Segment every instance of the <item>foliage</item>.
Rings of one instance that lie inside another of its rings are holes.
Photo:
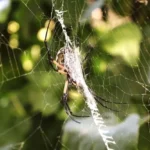
[[[45,26],[45,22],[49,19],[49,14],[56,21],[52,12],[52,3],[48,0],[20,0],[22,1],[12,0],[11,3],[3,13],[1,11],[0,22],[0,32],[1,36],[0,41],[0,118],[1,122],[0,131],[0,149],[9,149],[27,150],[34,149],[38,150],[53,149],[57,148],[62,149],[68,148],[69,149],[82,149],[89,145],[89,149],[105,149],[99,140],[94,127],[89,130],[92,121],[89,119],[82,120],[80,125],[73,122],[63,122],[67,117],[60,102],[64,84],[65,78],[61,75],[52,71],[47,61],[47,53],[43,41],[40,41],[37,36],[39,30]],[[148,39],[150,38],[149,7],[142,4],[138,3],[133,0],[129,2],[123,1],[98,1],[88,5],[84,0],[79,0],[75,1],[65,0],[64,7],[65,13],[64,18],[68,33],[71,38],[79,43],[82,56],[87,58],[83,63],[84,75],[89,74],[86,77],[87,84],[96,94],[101,96],[110,101],[126,102],[130,105],[109,105],[107,106],[121,111],[118,113],[110,112],[119,118],[119,123],[115,120],[112,125],[111,118],[105,120],[110,127],[116,141],[121,150],[129,149],[136,150],[134,149],[148,150],[150,146],[150,142],[141,137],[145,137],[149,138],[147,123],[147,119],[140,125],[140,121],[146,117],[150,108],[147,106],[149,98],[149,77],[148,79],[149,69],[150,43]],[[53,55],[55,56],[58,50],[64,42],[60,24],[56,23],[55,29],[52,32],[49,40]],[[85,106],[83,96],[76,91],[72,86],[69,95],[69,103],[73,111],[80,114]],[[102,8],[104,17],[97,20],[90,16],[97,3],[100,8]],[[19,25],[18,29],[14,32],[8,30],[11,21],[16,21]],[[110,111],[100,106],[101,113],[105,116]],[[56,9],[60,9],[61,1],[57,0],[55,3]],[[63,135],[60,134],[64,123]],[[89,112],[85,110],[85,115]],[[35,47],[36,53],[33,52]],[[104,13],[105,11],[111,14]]]

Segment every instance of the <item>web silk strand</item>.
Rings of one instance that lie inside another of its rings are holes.
[[[84,80],[83,86],[82,84],[84,94],[86,98],[86,102],[88,106],[90,109],[94,122],[96,125],[98,129],[99,133],[101,136],[104,142],[107,149],[108,150],[115,150],[111,148],[110,149],[110,145],[115,144],[116,144],[116,143],[113,138],[113,137],[109,135],[109,130],[107,130],[107,126],[106,126],[102,117],[99,112],[96,101],[95,101],[94,97],[90,91],[89,91],[88,87],[85,82]]]
[[[116,144],[112,136],[108,135],[111,133],[107,130],[107,126],[106,126],[102,117],[99,112],[96,101],[95,100],[93,95],[90,91],[84,79],[82,71],[79,71],[79,70],[81,67],[82,69],[81,64],[79,60],[77,60],[76,63],[77,63],[76,66],[75,70],[73,67],[74,72],[75,71],[77,71],[81,72],[78,75],[80,82],[80,86],[83,90],[83,92],[86,98],[86,102],[88,106],[90,109],[94,122],[96,125],[98,129],[99,133],[101,136],[104,142],[107,149],[108,150],[115,150],[111,148],[110,145],[112,146],[114,143],[114,145]],[[69,36],[67,34],[66,27],[64,23],[63,15],[64,11],[55,10],[55,12],[57,16],[59,22],[60,22],[64,36],[65,36],[66,46],[71,46],[73,45],[71,41]],[[74,47],[73,51],[74,49],[75,56],[77,56],[77,54],[76,47]],[[80,59],[77,57],[76,58],[76,59]],[[66,57],[66,58],[67,59],[69,56]]]

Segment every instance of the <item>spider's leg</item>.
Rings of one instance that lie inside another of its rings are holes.
[[[64,101],[62,99],[64,107],[67,114],[72,120],[78,123],[80,123],[80,122],[75,120],[73,117],[71,110],[69,108],[67,103],[64,103]],[[63,97],[65,96],[64,94]]]
[[[73,116],[71,111],[67,103],[68,94],[67,96],[68,88],[68,79],[65,83],[63,94],[62,100],[62,104],[63,104],[66,112],[70,118],[74,121],[78,123],[81,123],[77,121],[71,116]]]
[[[67,102],[66,105],[66,106],[72,116],[77,117],[91,117],[89,116],[81,116],[73,114]]]
[[[112,111],[119,112],[119,111],[111,108],[102,103],[100,100],[95,97],[95,99],[99,104],[105,108],[106,108]]]
[[[50,48],[48,47],[47,38],[48,31],[50,23],[50,21],[49,19],[48,25],[46,31],[45,37],[44,41],[45,47],[48,53],[48,60],[50,64],[54,71],[58,71],[59,70],[55,68],[53,64],[54,64],[58,67],[63,70],[65,70],[65,68],[57,62],[55,61],[50,52]]]
[[[113,104],[129,104],[127,103],[123,103],[125,102],[120,103],[122,102],[110,101],[105,99],[99,96],[95,95],[94,96],[96,100],[97,98],[97,101],[102,101]]]
[[[53,66],[54,60],[52,56],[51,57],[49,46],[48,48],[47,37],[48,31],[50,23],[50,19],[47,27],[44,41],[45,47],[48,53],[48,60],[50,64],[54,71],[59,71]]]
[[[58,73],[65,75],[67,75],[67,71],[66,73],[65,71],[60,69],[60,71],[58,68]]]
[[[105,99],[100,96],[97,96],[90,88],[91,93],[95,96],[94,97],[97,101],[97,102],[101,101],[100,102],[102,101],[113,104],[125,104],[125,105],[129,103],[122,102],[110,101]]]
[[[81,123],[79,122],[75,120],[74,120],[72,116],[77,117],[90,117],[88,116],[80,116],[73,114],[67,102],[68,98],[68,93],[67,95],[68,89],[68,79],[65,83],[63,94],[62,100],[62,104],[63,104],[66,112],[69,116],[70,118],[76,122]]]
[[[89,89],[90,91],[93,95],[97,103],[98,103],[103,106],[103,107],[116,112],[120,112],[120,111],[113,109],[102,103],[103,102],[114,104],[127,104],[125,103],[113,102],[106,100],[105,99],[101,97],[96,95],[91,89]]]

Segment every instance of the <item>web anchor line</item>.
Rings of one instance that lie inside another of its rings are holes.
[[[68,47],[69,43],[71,46],[72,44],[71,40],[67,33],[65,23],[64,25],[63,13],[66,11],[63,11],[55,10],[55,12],[57,16],[57,18],[59,22],[60,23],[65,37],[66,44]]]
[[[110,145],[114,144],[115,145],[116,143],[111,135],[108,134],[110,133],[109,130],[105,129],[108,127],[105,124],[103,119],[99,112],[96,102],[93,95],[92,94],[89,90],[88,87],[84,81],[84,84],[82,86],[84,94],[86,97],[86,102],[91,111],[92,116],[95,123],[102,138],[104,142],[107,149],[108,150],[115,150],[111,148],[110,149]]]
[[[60,22],[64,36],[65,36],[65,47],[70,47],[68,48],[66,48],[65,55],[65,61],[64,66],[68,67],[68,68],[71,72],[71,76],[76,78],[77,79],[76,81],[79,86],[79,87],[76,88],[81,88],[86,98],[86,102],[88,106],[90,109],[94,122],[95,123],[102,138],[107,149],[108,150],[115,150],[109,146],[115,145],[116,143],[111,135],[108,134],[110,134],[109,130],[105,129],[108,127],[105,124],[103,119],[99,112],[94,96],[90,90],[89,89],[84,79],[81,65],[80,60],[78,53],[78,48],[71,42],[70,38],[67,33],[65,24],[64,23],[63,15],[64,11],[55,10],[59,23]],[[71,46],[73,48],[70,48]],[[69,49],[70,51],[67,50]],[[75,61],[72,61],[73,60]]]

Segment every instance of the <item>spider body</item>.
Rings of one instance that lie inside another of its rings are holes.
[[[69,77],[76,85],[78,87],[82,86],[82,82],[81,84],[83,78],[82,73],[82,69],[80,63],[81,65],[79,54],[79,49],[75,47],[74,48],[73,50],[70,46],[68,46],[65,48],[64,59],[64,66],[67,70]]]
[[[88,116],[78,116],[73,114],[67,102],[68,98],[68,88],[69,84],[75,85],[77,89],[83,89],[84,92],[89,91],[90,95],[88,95],[88,97],[91,97],[91,95],[94,95],[95,100],[103,106],[111,110],[116,111],[108,107],[101,102],[102,101],[110,103],[113,103],[95,95],[94,94],[87,86],[84,79],[82,70],[80,57],[79,54],[79,48],[72,44],[66,43],[67,44],[63,47],[57,52],[56,59],[52,59],[54,58],[51,56],[50,50],[47,43],[46,38],[47,40],[47,35],[50,22],[49,20],[49,22],[46,33],[44,42],[46,49],[48,53],[48,59],[49,63],[52,67],[54,71],[58,72],[66,76],[66,80],[61,101],[64,107],[66,112],[74,121],[79,123],[79,122],[73,119],[72,116],[79,117],[90,117]],[[112,102],[118,104],[120,104],[117,102]]]
[[[60,49],[57,53],[56,57],[56,61],[63,66],[64,66],[64,47]],[[57,67],[57,66],[56,65],[56,67]]]
[[[74,70],[76,69],[75,65],[77,61],[75,58],[75,52],[74,54],[73,49],[70,48],[72,47],[64,46],[66,47],[62,47],[57,53],[56,58],[56,62],[61,65],[61,67],[56,65],[56,67],[59,73],[64,74],[68,75],[67,76],[67,79],[69,84],[79,85],[78,75],[77,74]]]

